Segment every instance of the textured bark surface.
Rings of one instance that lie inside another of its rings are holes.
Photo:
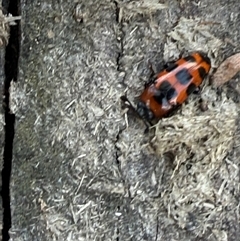
[[[148,64],[149,59],[157,69],[165,61],[175,59],[182,50],[191,51],[201,49],[208,53],[215,68],[224,59],[239,50],[239,35],[240,7],[237,1],[204,0],[198,3],[194,1],[178,1],[172,0],[162,4],[157,1],[114,1],[26,0],[22,1],[21,44],[18,82],[11,87],[11,108],[16,117],[11,188],[12,227],[10,231],[11,240],[165,240],[236,240],[240,234],[239,221],[239,146],[237,140],[229,146],[228,159],[224,159],[214,174],[216,189],[222,189],[217,198],[213,198],[216,193],[208,193],[203,206],[206,210],[200,210],[202,203],[193,203],[196,207],[196,213],[189,209],[178,209],[185,200],[168,201],[181,195],[184,190],[173,186],[172,175],[177,166],[170,161],[164,161],[151,145],[154,131],[145,134],[143,122],[121,108],[120,96],[127,92],[128,98],[134,102],[134,98],[139,95],[150,75]],[[222,89],[228,93],[231,107],[238,96],[237,74],[231,87]],[[181,210],[181,213],[173,213],[172,210]],[[188,199],[189,204],[195,200]]]
[[[1,143],[0,151],[1,155],[0,162],[0,167],[2,171],[3,166],[3,162],[4,146],[4,137],[5,139],[4,132],[4,126],[5,122],[4,117],[4,112],[3,108],[1,108],[0,115],[0,145]],[[4,67],[3,69],[4,63],[4,51],[2,48],[0,51],[0,62],[1,66],[0,71],[0,92],[1,90],[0,99],[2,104],[3,99],[3,95],[2,95],[4,87],[4,79],[5,81],[4,74]],[[0,226],[1,230],[3,226],[3,214],[2,201],[2,197],[0,200]],[[0,184],[0,188],[2,191],[2,179],[1,177]],[[0,235],[0,240],[2,240],[2,235]]]

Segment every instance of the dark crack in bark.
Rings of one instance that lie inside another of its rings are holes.
[[[15,115],[11,112],[9,104],[10,95],[9,90],[12,81],[17,81],[18,75],[18,60],[19,56],[20,34],[20,23],[16,21],[16,25],[10,27],[10,33],[9,42],[6,48],[5,55],[5,67],[4,65],[5,72],[4,95],[3,106],[5,114],[5,140],[3,158],[4,162],[2,172],[2,188],[1,192],[3,209],[3,217],[2,240],[4,241],[9,240],[9,230],[11,227],[11,208],[10,204],[11,200],[10,193],[10,181],[12,165],[12,154],[14,134]],[[11,14],[14,16],[20,16],[20,0],[10,0],[8,1],[3,1],[3,7],[7,10],[6,14]]]

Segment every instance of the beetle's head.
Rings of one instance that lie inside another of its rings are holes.
[[[154,118],[154,114],[153,113],[150,109],[144,102],[140,101],[139,101],[137,105],[137,111],[140,116],[144,119],[150,121]]]

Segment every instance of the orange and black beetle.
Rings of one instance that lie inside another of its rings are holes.
[[[211,67],[211,63],[209,58],[204,54],[200,52],[197,52],[171,63],[157,75],[155,79],[147,84],[142,94],[140,95],[136,110],[140,117],[148,121],[150,121],[155,118],[159,119],[167,115],[172,110],[177,106],[181,105],[193,91],[197,89],[200,85],[205,77],[208,73]],[[126,97],[122,97],[122,100],[129,102]]]

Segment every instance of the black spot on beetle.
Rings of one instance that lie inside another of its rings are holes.
[[[198,52],[202,58],[204,62],[205,61],[207,64],[211,65],[211,61],[209,57],[207,56],[208,55],[202,52]]]
[[[173,86],[166,80],[164,81],[163,81],[159,87],[159,88],[156,92],[154,96],[154,98],[161,106],[164,102],[168,101],[177,96],[178,93],[177,92]]]
[[[191,83],[188,87],[186,91],[187,95],[189,95],[193,92],[194,92],[195,89],[196,91],[197,86],[193,83]]]
[[[206,72],[204,68],[202,67],[201,66],[198,70],[199,75],[203,80],[206,75]]]
[[[210,57],[209,59],[206,55],[204,58],[204,61],[210,65],[211,65],[211,62]]]
[[[167,65],[165,70],[168,72],[170,72],[178,67],[178,64],[174,62],[173,62],[171,63],[170,63]]]
[[[164,80],[160,85],[158,90],[161,92],[166,93],[170,88],[171,90],[172,86],[169,82],[168,80]]]
[[[188,62],[195,62],[196,60],[193,56],[189,55],[191,56],[184,57],[183,59]]]
[[[176,77],[179,82],[183,85],[187,85],[191,80],[192,78],[192,76],[186,68],[181,69],[179,72],[176,73]]]
[[[166,99],[169,101],[177,96],[178,93],[177,92],[174,88],[170,88],[172,89],[169,89],[166,95]]]
[[[154,98],[157,102],[158,104],[162,105],[162,104],[164,101],[165,96],[164,93],[163,93],[158,90],[157,90],[154,96]]]

